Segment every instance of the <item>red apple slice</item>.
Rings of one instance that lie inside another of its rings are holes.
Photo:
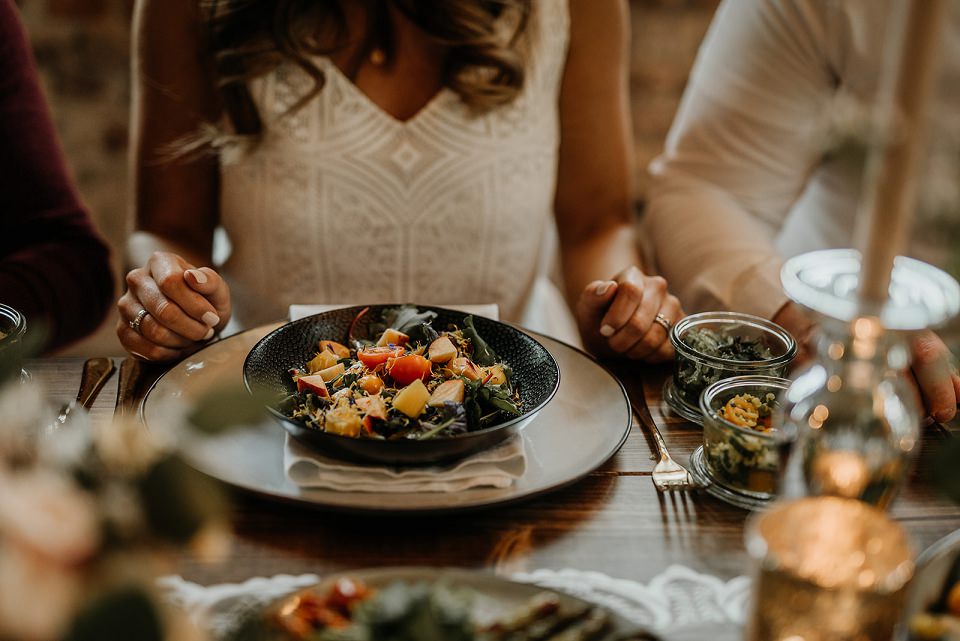
[[[312,392],[321,397],[328,397],[329,395],[323,377],[319,374],[313,374],[315,375],[302,376],[297,379],[297,386],[298,392],[308,391]]]

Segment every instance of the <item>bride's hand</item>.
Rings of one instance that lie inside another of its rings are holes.
[[[144,267],[131,270],[126,276],[127,290],[117,303],[120,315],[117,327],[117,334],[125,349],[136,357],[152,361],[167,361],[177,359],[192,351],[226,325],[231,313],[229,288],[217,272],[208,267],[196,268],[178,255],[166,252],[155,252]]]
[[[612,280],[591,282],[584,288],[577,305],[577,320],[586,345],[593,353],[600,355],[618,355],[650,362],[664,362],[673,358],[674,352],[669,336],[669,327],[683,317],[684,313],[677,298],[668,292],[666,280],[659,276],[647,276],[635,267],[629,267]]]

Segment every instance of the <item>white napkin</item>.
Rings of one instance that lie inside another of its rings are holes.
[[[340,308],[354,306],[347,304],[292,304],[289,309],[289,316],[291,321],[296,320],[311,315]],[[456,310],[466,313],[489,318],[495,320],[499,320],[499,308],[497,304],[450,304],[441,306],[443,307]]]
[[[306,488],[322,488],[348,492],[408,493],[415,492],[456,492],[476,487],[506,488],[523,475],[526,469],[522,435],[511,436],[501,444],[446,466],[402,468],[353,464],[324,456],[303,445],[288,435],[284,452],[284,468],[289,479],[298,486]]]

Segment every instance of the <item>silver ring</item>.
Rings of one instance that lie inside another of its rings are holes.
[[[145,309],[141,309],[133,320],[129,321],[130,328],[138,334],[142,336],[141,325],[144,318],[148,315],[148,311]]]
[[[672,322],[663,315],[659,313],[655,314],[654,322],[655,322],[663,327],[668,334],[669,334],[672,328]]]

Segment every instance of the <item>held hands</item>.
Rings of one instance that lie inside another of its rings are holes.
[[[577,304],[576,312],[578,324],[586,345],[591,352],[600,355],[618,355],[653,363],[668,361],[673,358],[674,352],[669,336],[669,328],[685,315],[677,298],[667,292],[667,282],[661,276],[646,276],[637,267],[629,267],[612,280],[591,282],[584,289]]]
[[[208,267],[195,268],[178,255],[166,252],[155,252],[144,267],[131,270],[126,277],[128,289],[117,303],[120,314],[117,331],[121,344],[134,356],[149,361],[167,361],[179,358],[192,351],[226,325],[231,315],[229,288],[217,272]]]

